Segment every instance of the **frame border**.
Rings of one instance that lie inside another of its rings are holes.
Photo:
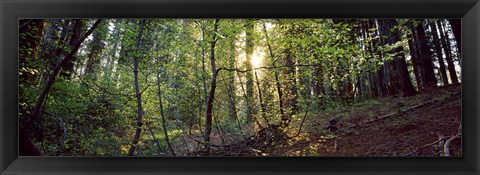
[[[226,174],[340,174],[480,174],[479,100],[480,36],[480,0],[325,0],[189,0],[66,0],[0,0],[0,147],[0,174]],[[106,157],[18,157],[17,103],[18,99],[18,18],[191,18],[199,18],[326,18],[462,18],[462,100],[463,158],[446,158],[372,157],[367,158],[345,157],[210,157],[183,157],[175,158],[137,157],[122,158]]]

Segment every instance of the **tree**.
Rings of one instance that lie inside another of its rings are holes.
[[[411,82],[407,67],[406,61],[405,60],[405,56],[403,52],[403,46],[394,46],[392,52],[394,55],[394,63],[396,64],[396,68],[398,72],[400,81],[400,85],[405,97],[416,95],[416,91]],[[384,41],[385,44],[394,44],[402,40],[400,39],[401,33],[397,26],[398,26],[398,21],[391,19],[386,19],[384,20],[380,20],[379,24],[384,25],[380,29],[381,33],[388,35]],[[387,32],[391,30],[393,32]]]
[[[245,49],[246,59],[244,63],[247,70],[252,70],[252,71],[247,72],[246,75],[246,86],[247,106],[247,122],[251,122],[254,117],[256,113],[254,106],[254,85],[253,87],[254,78],[253,73],[252,56],[254,49],[254,20],[250,19],[247,19],[245,23],[245,31],[246,35],[245,40],[245,45],[246,43]]]
[[[59,65],[56,66],[53,70],[41,93],[36,101],[35,105],[31,113],[30,117],[29,117],[22,121],[19,129],[19,133],[24,136],[27,137],[26,135],[27,131],[30,126],[32,121],[40,118],[39,116],[40,110],[46,97],[55,81],[56,77],[59,73],[63,65],[64,65],[73,58],[73,56],[78,50],[83,41],[91,34],[100,23],[102,19],[98,19],[93,25],[77,42],[73,48],[69,53],[68,55],[63,58]],[[27,142],[21,142],[24,143],[29,143]]]
[[[417,36],[417,40],[416,43],[418,43],[419,53],[419,57],[420,59],[423,72],[422,76],[425,88],[429,88],[436,87],[437,83],[433,67],[432,54],[429,47],[428,42],[423,24],[424,24],[424,20],[420,21],[418,21],[418,23],[415,28]]]
[[[437,27],[435,23],[434,22],[430,22],[430,27],[432,31],[433,39],[433,41],[435,48],[437,59],[439,63],[439,69],[444,86],[445,85],[449,84],[448,81],[448,77],[447,77],[445,65],[440,43],[439,38]]]
[[[129,156],[133,156],[136,147],[138,147],[137,143],[138,143],[140,136],[141,132],[143,111],[141,93],[140,93],[138,77],[139,67],[139,62],[140,56],[136,54],[134,54],[134,76],[135,82],[134,80],[135,95],[137,99],[137,121],[135,126],[136,130],[133,140],[132,139],[132,144],[127,155]],[[139,24],[139,29],[138,34],[135,45],[137,49],[139,47],[143,32],[143,29],[145,25],[145,20],[141,20]]]
[[[210,90],[207,103],[205,127],[204,135],[205,151],[208,155],[210,151],[210,136],[212,128],[213,102],[214,102],[216,86],[217,84],[217,76],[219,72],[222,69],[218,69],[216,68],[215,57],[215,48],[217,40],[217,33],[220,19],[215,19],[214,22],[214,30],[213,28],[210,44],[210,57],[212,73],[212,79],[210,85]]]
[[[446,55],[446,59],[450,76],[450,77],[452,84],[456,84],[458,83],[458,79],[456,73],[454,64],[452,56],[452,51],[450,47],[448,39],[446,36],[447,35],[444,29],[444,27],[441,21],[440,20],[436,22],[439,27],[439,30],[442,44],[444,51],[444,52]]]
[[[82,29],[84,25],[83,21],[80,19],[76,19],[74,20],[73,21],[73,26],[71,29],[71,34],[69,42],[69,45],[70,47],[67,51],[74,48],[76,43],[80,40],[81,32]],[[71,59],[67,60],[62,66],[62,70],[61,76],[65,78],[66,79],[70,79],[74,68],[74,63],[77,59],[77,58],[74,53]]]
[[[457,49],[458,47],[459,54],[461,54],[462,47],[461,38],[461,19],[448,19],[449,22],[453,31],[453,33],[455,38]]]
[[[100,60],[99,56],[103,49],[104,45],[103,41],[106,36],[107,28],[108,25],[105,23],[102,24],[104,25],[100,25],[98,30],[94,31],[91,43],[90,44],[90,52],[88,55],[87,63],[86,67],[85,74],[90,76],[97,77],[94,75],[90,75],[94,73],[94,67],[99,64]]]
[[[424,87],[424,79],[422,75],[423,75],[423,67],[421,66],[420,55],[419,57],[420,52],[417,44],[416,43],[417,38],[416,37],[416,32],[411,21],[407,21],[407,35],[409,50],[409,54],[410,54],[415,78],[418,90],[422,90]]]
[[[35,19],[29,20],[23,19],[19,21],[20,25],[19,30],[20,35],[19,38],[19,59],[21,59],[20,63],[20,67],[25,68],[20,71],[20,84],[27,84],[31,85],[35,83],[39,73],[39,67],[30,66],[26,63],[36,62],[38,59],[38,55],[40,42],[44,28],[45,20],[41,19]]]

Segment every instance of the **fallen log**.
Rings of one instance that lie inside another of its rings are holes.
[[[456,135],[455,135],[451,137],[447,140],[445,141],[444,146],[444,156],[451,156],[449,148],[449,144],[454,140],[461,137],[459,136],[462,134],[458,134]]]

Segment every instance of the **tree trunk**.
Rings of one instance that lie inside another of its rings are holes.
[[[437,86],[437,82],[434,71],[432,58],[432,54],[429,47],[427,38],[426,37],[425,30],[423,26],[423,21],[421,21],[416,27],[416,31],[418,38],[417,42],[419,45],[420,55],[420,60],[422,63],[423,69],[425,74],[424,78],[426,79],[424,81],[426,88],[430,88],[435,87]]]
[[[38,60],[38,47],[40,44],[44,27],[45,19],[34,19],[28,20],[24,19],[19,21],[20,25],[19,32],[19,59],[20,59],[19,63],[21,67],[28,69],[37,69],[37,67],[26,63]],[[21,71],[20,78],[20,84],[33,85],[39,74],[34,74],[29,71],[23,71],[19,70]]]
[[[215,96],[217,74],[221,69],[216,70],[215,57],[216,33],[217,33],[219,19],[215,19],[214,24],[214,29],[212,33],[212,41],[210,41],[210,58],[212,69],[212,79],[210,87],[210,91],[207,103],[206,115],[205,126],[204,138],[205,148],[205,153],[208,155],[210,152],[210,136],[212,128],[212,122],[213,104]]]
[[[445,53],[446,55],[446,59],[448,67],[449,73],[450,73],[450,77],[452,84],[456,84],[458,83],[458,79],[456,73],[455,66],[453,61],[451,49],[449,44],[448,39],[446,36],[447,34],[441,21],[437,21],[437,23],[439,27],[442,45]]]
[[[210,87],[210,91],[208,100],[207,105],[206,115],[205,128],[204,137],[205,149],[205,153],[208,155],[210,152],[210,134],[212,129],[212,125],[213,107],[213,103],[215,96],[216,84],[216,80],[218,73],[221,69],[218,69],[213,75]]]
[[[433,22],[431,22],[429,23],[432,30],[433,40],[436,52],[436,54],[439,64],[439,68],[441,76],[443,83],[443,85],[445,85],[449,84],[445,66],[444,60],[440,44],[439,37],[436,24]]]
[[[278,70],[274,70],[274,72],[275,84],[279,99],[279,109],[281,117],[281,121],[287,120],[286,119],[286,118],[283,106],[283,94],[279,80]],[[270,43],[269,38],[267,31],[265,22],[263,22],[263,29],[265,34],[265,38],[269,53],[270,57],[273,62],[273,66],[275,66],[276,60]]]
[[[69,44],[70,48],[74,48],[76,43],[78,43],[78,39],[79,40],[81,35],[81,31],[84,25],[82,20],[80,19],[75,19],[74,21],[74,25],[72,29],[72,34],[70,38]],[[74,63],[76,60],[77,59],[75,55],[73,55],[71,59],[66,62],[62,65],[62,69],[65,71],[62,71],[61,76],[65,78],[66,79],[70,79],[74,68]]]
[[[295,61],[290,52],[290,48],[286,48],[285,51],[285,59],[284,57],[285,65],[287,66],[284,71],[285,83],[284,82],[285,90],[284,94],[285,102],[284,107],[288,110],[286,111],[285,112],[285,116],[281,121],[281,127],[286,128],[289,124],[291,120],[291,116],[296,113],[298,112],[298,93],[296,79],[296,74],[295,67],[292,66],[295,65]]]
[[[449,22],[451,26],[455,39],[459,54],[459,58],[460,57],[462,48],[461,37],[461,19],[449,19]]]
[[[204,45],[205,41],[205,29],[203,25],[202,28],[202,39],[201,43],[202,51],[202,75],[203,89],[204,95],[205,107],[207,106],[208,100],[208,93],[206,81],[206,76],[207,74],[205,66],[205,46],[207,45]],[[201,117],[200,115],[199,118],[199,129],[202,130]]]
[[[408,21],[407,26],[408,26],[412,33],[408,34],[408,37],[409,53],[411,57],[411,60],[415,77],[417,86],[418,91],[419,90],[423,89],[423,79],[421,73],[421,68],[419,58],[417,45],[415,43],[416,37],[415,39],[416,33],[410,21],[409,23]]]
[[[132,144],[127,155],[129,156],[133,156],[135,149],[138,145],[137,146],[140,137],[142,124],[142,118],[143,112],[141,94],[139,89],[138,76],[138,64],[139,60],[138,56],[134,56],[134,83],[137,101],[137,116],[136,131],[133,139]],[[135,48],[137,48],[140,46],[141,36],[142,38],[143,29],[145,24],[145,20],[142,20],[139,25],[139,32],[136,41]]]
[[[246,72],[246,84],[247,100],[248,100],[247,104],[249,104],[247,107],[247,123],[251,122],[254,117],[256,113],[254,106],[254,92],[253,73],[252,56],[254,48],[254,40],[253,36],[254,32],[254,22],[252,19],[248,19],[247,18],[245,28],[246,26],[246,40],[245,38],[246,45],[245,49],[246,59],[245,63],[246,69],[251,70],[251,71]]]
[[[118,42],[113,42],[113,45],[111,51],[110,51],[106,68],[106,75],[105,77],[107,86],[109,86],[111,81],[112,77],[113,68],[115,64],[114,60],[118,59],[116,56],[117,51],[119,42],[121,42],[121,36],[125,34],[124,33],[125,31],[122,32],[119,26],[120,22],[119,24],[118,20],[114,23],[115,27],[114,29],[115,33],[113,34],[112,35],[113,39]]]
[[[407,66],[403,52],[403,46],[400,46],[393,49],[393,53],[395,54],[393,63],[394,63],[398,72],[398,74],[400,81],[400,85],[405,97],[416,95],[416,91],[411,82],[411,80],[408,71]],[[393,44],[401,40],[400,35],[401,37],[401,33],[399,29],[394,27],[394,26],[399,25],[397,21],[393,19],[383,19],[385,20],[381,23],[386,26],[380,28],[384,30],[386,30],[382,32],[386,34],[388,39],[385,40],[386,44]]]
[[[100,60],[99,55],[102,51],[104,46],[103,41],[106,36],[106,32],[109,32],[105,29],[108,29],[106,24],[104,24],[99,26],[99,29],[94,32],[92,40],[90,44],[90,52],[88,55],[87,63],[85,71],[85,75],[90,76],[92,77],[90,78],[96,79],[96,75],[95,77],[94,72],[95,67],[99,64]],[[113,44],[116,45],[116,42]]]
[[[159,102],[160,114],[161,114],[163,131],[164,131],[165,140],[172,155],[175,156],[176,156],[175,152],[170,142],[168,135],[168,130],[166,126],[166,118],[163,109],[162,95],[160,79],[160,70],[157,70],[157,86]]]
[[[236,72],[232,71],[228,73],[228,83],[227,87],[228,93],[229,113],[229,115],[230,119],[235,120],[237,124],[238,129],[241,130],[241,126],[240,122],[238,118],[236,106],[236,90],[235,73]],[[229,67],[233,68],[235,65],[236,61],[235,56],[236,56],[235,49],[235,43],[231,41],[230,50],[230,58],[228,62]]]
[[[261,115],[265,121],[268,126],[270,122],[269,122],[268,118],[266,118],[265,106],[263,102],[262,94],[260,86],[258,77],[257,72],[255,69],[254,72],[256,83],[257,89],[258,91],[259,101],[261,108]]]

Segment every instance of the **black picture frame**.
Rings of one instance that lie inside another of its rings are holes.
[[[296,0],[140,0],[0,0],[0,54],[0,174],[473,174],[480,174],[479,98],[480,50],[480,0]],[[304,157],[246,157],[242,158],[230,157],[185,157],[177,158],[133,157],[18,157],[18,102],[18,19],[23,18],[193,18],[199,18],[326,18],[462,18],[462,124],[463,134],[462,142],[463,156],[456,158],[411,158],[394,158]]]

